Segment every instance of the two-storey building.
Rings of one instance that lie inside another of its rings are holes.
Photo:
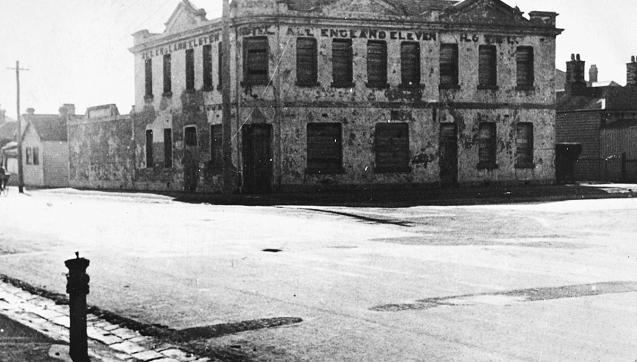
[[[232,122],[232,156],[237,190],[244,192],[284,191],[322,187],[353,187],[369,185],[448,185],[482,183],[553,182],[555,171],[555,41],[561,30],[555,27],[556,13],[532,11],[528,16],[498,0],[466,0],[460,3],[442,0],[234,0],[231,5],[230,51]],[[130,187],[141,189],[182,189],[208,192],[222,189],[222,104],[220,66],[223,55],[221,19],[208,20],[204,11],[183,0],[169,19],[164,32],[157,35],[144,30],[134,34],[136,100],[132,118],[136,175]]]

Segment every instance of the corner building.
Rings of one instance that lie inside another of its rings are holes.
[[[555,41],[561,30],[555,27],[556,13],[532,11],[526,18],[521,11],[497,0],[467,0],[459,3],[441,0],[234,0],[231,5],[231,19],[232,156],[237,191],[252,193],[334,187],[481,184],[486,183],[553,182],[555,171]],[[222,54],[221,19],[208,20],[204,11],[183,0],[170,18],[163,34],[152,34],[145,30],[135,33],[136,103],[132,117],[135,130],[137,165],[135,188],[158,189],[172,188],[206,192],[220,191],[223,183],[221,136],[222,107],[220,67]]]

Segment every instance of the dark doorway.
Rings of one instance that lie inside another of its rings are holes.
[[[271,145],[272,125],[259,124],[257,125],[248,125],[243,128],[243,142],[244,184],[243,191],[246,193],[267,193],[271,191],[272,173],[272,156]]]
[[[440,159],[439,161],[441,186],[448,187],[457,185],[458,181],[458,153],[457,128],[455,124],[441,124],[440,129],[440,142],[439,147]]]
[[[575,172],[575,167],[582,150],[581,144],[573,143],[560,143],[556,145],[556,179],[559,184],[573,183],[576,181]]]

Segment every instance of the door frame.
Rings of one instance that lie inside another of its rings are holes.
[[[267,193],[271,192],[274,178],[273,169],[273,127],[271,124],[260,123],[245,125],[242,129],[242,160],[243,176],[242,191],[245,193]],[[267,130],[268,134],[266,146],[268,153],[265,157],[268,162],[268,166],[260,169],[257,164],[251,164],[257,161],[253,157],[254,152],[253,147],[256,141],[254,137],[254,130],[259,129]],[[258,178],[259,170],[267,172],[268,178]]]

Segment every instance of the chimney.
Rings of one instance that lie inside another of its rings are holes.
[[[589,81],[590,83],[594,83],[598,82],[598,69],[596,65],[594,64],[590,66],[589,73]]]
[[[631,62],[627,64],[627,79],[626,86],[632,87],[637,86],[637,63],[634,55],[631,58]]]
[[[27,108],[26,111],[28,115],[34,115],[35,111],[35,109],[33,108]]]
[[[567,62],[566,79],[565,90],[568,95],[576,95],[574,96],[583,95],[586,93],[587,85],[585,79],[585,62],[580,59],[580,55],[571,54],[571,61]]]
[[[61,116],[71,115],[75,115],[75,105],[73,104],[64,104],[59,108],[59,112]]]

